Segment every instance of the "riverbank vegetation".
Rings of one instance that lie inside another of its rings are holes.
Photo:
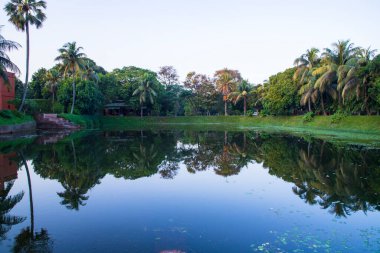
[[[70,113],[90,115],[102,114],[103,105],[117,101],[124,101],[129,116],[182,116],[217,115],[251,115],[256,112],[262,115],[301,115],[309,113],[310,118],[316,115],[379,115],[380,105],[380,56],[375,56],[375,50],[356,47],[349,41],[339,41],[330,49],[325,49],[320,55],[314,47],[295,60],[295,66],[270,77],[263,84],[253,84],[243,78],[238,70],[225,69],[219,70],[211,77],[204,74],[192,72],[188,73],[185,80],[181,83],[174,67],[165,65],[158,72],[131,66],[118,69],[108,72],[92,60],[83,56],[77,63],[70,63],[70,60],[64,60],[51,69],[40,69],[32,77],[27,103],[26,112],[43,112]],[[66,48],[71,45],[74,52],[82,49],[73,42],[65,45]],[[60,55],[57,59],[64,57]]]
[[[5,110],[1,110],[0,113],[0,126],[5,125],[11,125],[20,124],[33,121],[33,117],[28,115],[25,115],[16,111]]]

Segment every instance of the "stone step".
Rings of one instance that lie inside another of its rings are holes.
[[[36,116],[37,126],[40,129],[48,130],[49,129],[67,129],[71,130],[80,129],[80,126],[76,125],[65,119],[58,117],[57,114],[42,114]]]

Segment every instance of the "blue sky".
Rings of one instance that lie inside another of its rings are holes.
[[[86,54],[108,70],[119,67],[132,65],[157,71],[160,66],[173,65],[178,71],[182,80],[188,71],[195,71],[211,75],[218,69],[226,67],[240,70],[244,77],[255,83],[260,83],[271,75],[292,66],[293,60],[310,47],[326,48],[337,40],[350,39],[357,45],[365,47],[370,45],[380,50],[379,16],[380,10],[380,0],[322,0],[318,1],[296,0],[260,0],[141,0],[137,1],[123,0],[48,0],[47,20],[42,29],[31,31],[31,72],[41,67],[49,68],[54,65],[54,59],[57,55],[57,49],[66,42],[75,41],[84,48]],[[2,33],[5,37],[19,42],[24,45],[25,35],[17,30],[8,22],[4,11],[0,9],[0,25],[4,25]],[[24,71],[24,48],[10,54],[13,60]],[[1,0],[2,7],[8,1]]]

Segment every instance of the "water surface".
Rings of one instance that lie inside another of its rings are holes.
[[[83,132],[68,136],[64,134],[43,135],[28,143],[17,142],[1,146],[0,153],[0,252],[26,252],[34,250],[38,252],[380,252],[380,149],[354,145],[336,144],[322,140],[256,132],[190,131],[159,131]]]

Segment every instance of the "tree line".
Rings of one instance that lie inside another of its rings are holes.
[[[99,114],[106,104],[121,100],[125,102],[130,115],[178,116],[183,115],[251,115],[255,112],[265,115],[285,115],[312,114],[327,115],[336,113],[355,114],[380,114],[380,55],[370,48],[357,47],[348,40],[339,41],[322,50],[311,48],[295,59],[294,66],[270,77],[261,84],[254,84],[243,78],[239,71],[225,68],[217,71],[211,76],[190,71],[182,83],[174,66],[162,66],[158,72],[132,66],[119,68],[108,72],[85,54],[82,47],[73,42],[66,43],[59,49],[55,59],[57,63],[52,69],[41,68],[33,74],[29,85],[29,27],[33,25],[40,29],[45,19],[46,2],[33,0],[12,0],[4,6],[9,20],[18,30],[25,31],[27,39],[26,58],[26,73],[25,82],[17,81],[17,98],[15,102],[21,111],[34,112],[66,112],[80,114]],[[18,67],[7,57],[7,52],[21,47],[16,42],[10,41],[0,36],[0,76],[6,80],[6,69],[19,73]]]

